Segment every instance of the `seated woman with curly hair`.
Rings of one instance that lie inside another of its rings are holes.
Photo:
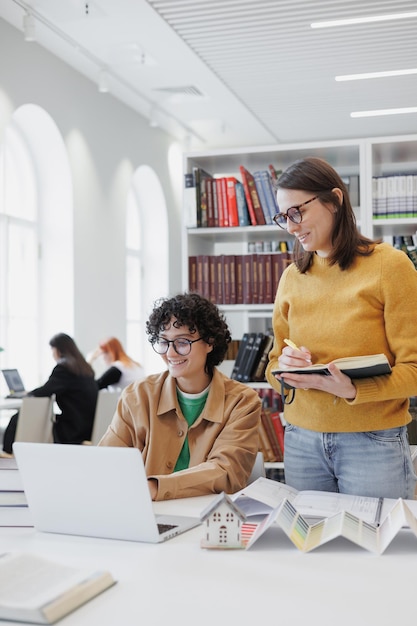
[[[245,487],[259,449],[258,430],[261,408],[261,403],[257,392],[245,385],[222,374],[216,367],[224,359],[231,336],[225,320],[215,304],[197,294],[187,293],[157,301],[145,327],[154,351],[161,355],[167,369],[128,386],[122,392],[114,419],[98,445],[137,447],[142,453],[151,495],[154,500],[188,497],[222,492],[231,493]]]

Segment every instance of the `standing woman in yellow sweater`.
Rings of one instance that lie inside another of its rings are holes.
[[[295,237],[294,263],[285,270],[279,284],[273,312],[274,344],[269,356],[267,379],[276,390],[281,391],[283,380],[286,384],[285,474],[287,483],[298,489],[313,489],[379,497],[413,498],[416,478],[411,459],[406,426],[410,420],[409,397],[417,394],[417,272],[407,255],[388,244],[370,240],[359,233],[346,187],[337,172],[323,159],[309,157],[296,162],[281,175],[277,184],[277,200],[280,212],[274,218],[275,223]],[[384,353],[392,366],[392,374],[352,380],[332,363],[335,358]],[[328,363],[329,376],[286,373],[280,376],[271,374],[273,370],[289,367],[302,368],[313,363]],[[285,338],[290,339],[299,349],[286,345]]]

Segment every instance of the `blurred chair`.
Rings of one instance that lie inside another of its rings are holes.
[[[256,457],[254,466],[250,475],[247,483],[248,485],[252,483],[260,477],[265,477],[266,475],[265,471],[264,458],[263,453],[259,450]]]
[[[113,392],[103,389],[99,391],[97,401],[93,425],[91,441],[82,442],[85,444],[97,445],[107,429],[114,415],[120,395],[118,392]]]
[[[52,424],[54,416],[53,411],[55,396],[48,397],[33,397],[31,396],[23,398],[19,413],[16,430],[15,441],[42,443],[53,443]]]

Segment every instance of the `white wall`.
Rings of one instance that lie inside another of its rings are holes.
[[[69,156],[74,188],[74,285],[75,319],[74,336],[82,351],[87,352],[103,337],[113,334],[125,340],[125,211],[127,195],[132,173],[141,165],[146,164],[155,170],[162,184],[168,209],[170,241],[169,262],[170,272],[169,281],[171,294],[181,289],[181,256],[174,244],[181,236],[178,181],[171,181],[168,166],[168,151],[174,140],[162,130],[150,128],[146,120],[108,94],[100,94],[95,85],[35,43],[24,42],[22,34],[0,18],[0,136],[13,111],[23,104],[34,103],[44,108],[54,120],[63,137]],[[56,332],[67,330],[57,327]]]

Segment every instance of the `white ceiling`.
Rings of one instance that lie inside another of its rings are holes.
[[[43,46],[96,83],[100,68],[108,69],[110,93],[146,117],[155,115],[157,124],[183,140],[189,149],[204,149],[417,133],[417,113],[358,119],[350,118],[350,112],[355,111],[417,106],[417,75],[344,82],[336,82],[335,75],[413,68],[417,68],[417,18],[399,19],[352,26],[312,29],[310,23],[322,20],[417,11],[417,1],[383,0],[179,0],[0,0],[0,17],[22,31],[25,8],[35,16],[37,41],[26,45]]]

